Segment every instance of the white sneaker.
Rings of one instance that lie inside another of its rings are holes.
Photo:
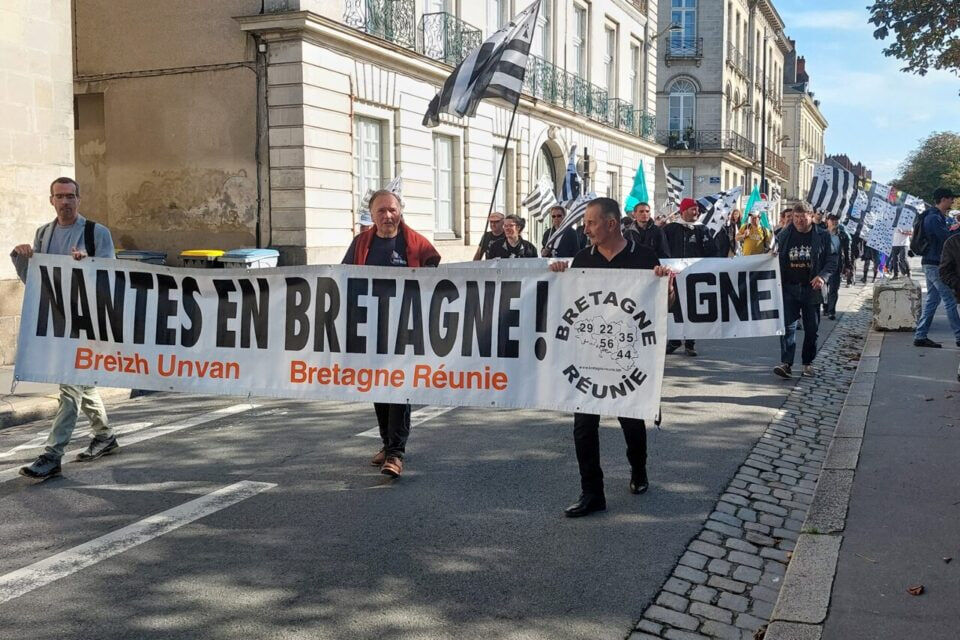
[[[814,377],[815,373],[814,369],[812,365],[804,365],[803,368],[802,375],[805,377]]]

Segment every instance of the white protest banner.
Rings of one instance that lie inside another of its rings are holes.
[[[784,333],[783,304],[778,257],[771,254],[730,258],[665,259],[660,262],[679,272],[676,278],[677,295],[669,317],[668,334],[669,339],[698,339],[741,338],[780,335]]]
[[[653,419],[658,409],[663,375],[667,314],[667,280],[648,272],[631,272],[629,278],[615,277],[608,271],[578,269],[556,274],[547,270],[304,266],[250,271],[180,269],[92,258],[77,261],[65,256],[37,255],[30,260],[15,370],[15,379],[186,392],[462,406],[536,408]]]
[[[779,260],[772,254],[727,258],[661,259],[661,263],[679,272],[676,279],[677,300],[668,317],[668,339],[707,339],[740,338],[782,335],[784,331],[782,292],[780,281]],[[525,270],[547,268],[552,259],[536,258],[477,261],[454,266],[474,269],[495,268]]]

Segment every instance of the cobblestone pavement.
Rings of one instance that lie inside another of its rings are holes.
[[[775,417],[719,499],[698,536],[689,543],[674,570],[627,640],[697,640],[711,637],[726,640],[752,640],[770,619],[790,557],[800,532],[849,387],[852,382],[869,324],[871,287],[864,287],[845,301],[847,310],[817,355],[815,378],[800,378]]]

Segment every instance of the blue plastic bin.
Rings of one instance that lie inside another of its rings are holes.
[[[225,267],[223,268],[236,268],[255,269],[276,267],[278,262],[279,255],[279,251],[274,249],[256,248],[242,248],[228,251],[216,259]]]

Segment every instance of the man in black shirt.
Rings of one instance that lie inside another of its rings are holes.
[[[491,245],[504,239],[503,228],[503,224],[505,217],[502,212],[491,212],[488,218],[488,222],[489,230],[482,235],[478,248],[472,260],[491,259],[490,250]]]
[[[670,255],[663,229],[657,226],[651,219],[651,210],[649,204],[645,202],[640,202],[633,209],[633,218],[624,226],[624,236],[652,249],[659,258],[669,258]]]
[[[653,269],[657,275],[671,277],[669,296],[673,297],[673,274],[667,267],[661,266],[656,254],[650,249],[624,237],[621,230],[618,202],[609,198],[598,198],[588,203],[584,219],[586,233],[592,242],[591,246],[580,251],[574,258],[572,268]],[[576,452],[581,478],[581,494],[578,501],[565,510],[566,517],[580,517],[606,508],[599,448],[599,415],[574,413],[574,435]],[[619,420],[627,446],[627,457],[631,467],[630,491],[635,494],[644,493],[648,488],[646,465],[646,433],[644,420],[620,416]],[[550,264],[551,271],[561,272],[567,269],[566,261]]]
[[[572,226],[563,231],[560,237],[551,248],[545,247],[548,241],[561,224],[567,213],[563,206],[557,205],[550,209],[549,213],[552,225],[544,231],[541,244],[541,256],[546,257],[560,257],[565,258],[574,257],[581,247],[578,233]]]
[[[710,231],[704,225],[696,223],[700,213],[697,203],[691,198],[684,198],[680,204],[680,214],[681,220],[667,224],[664,230],[671,257],[676,258],[715,257],[717,248]],[[685,354],[694,358],[697,354],[694,340],[684,340]],[[680,347],[682,341],[676,340],[670,340],[667,344],[666,353],[670,354]]]
[[[823,301],[822,292],[826,283],[837,268],[838,260],[830,234],[813,224],[813,212],[809,205],[801,203],[794,208],[791,225],[782,230],[777,238],[783,294],[785,331],[781,339],[781,364],[774,368],[774,374],[787,379],[792,378],[792,365],[795,359],[797,322],[802,317],[804,336],[802,352],[803,376],[814,376],[812,364],[817,352],[817,336],[819,321],[819,308]]]

